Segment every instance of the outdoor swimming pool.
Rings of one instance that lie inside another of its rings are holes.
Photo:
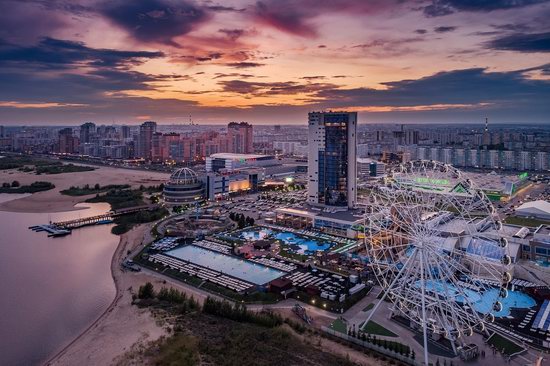
[[[495,317],[504,317],[510,315],[511,308],[519,308],[523,309],[530,308],[536,305],[536,301],[527,294],[517,291],[508,291],[508,297],[499,300],[502,304],[502,310],[498,312],[493,313]],[[491,306],[497,298],[499,294],[499,289],[490,289],[483,294],[480,301],[475,303],[474,307],[477,311],[485,314],[491,311]]]
[[[265,228],[255,228],[250,230],[245,230],[240,233],[240,238],[247,240],[259,240],[271,237],[280,240],[284,244],[293,248],[296,253],[303,254],[312,254],[316,251],[325,251],[335,244],[330,242],[325,242],[294,234],[295,233],[280,231],[276,231]]]
[[[508,291],[508,295],[505,299],[500,298],[499,300],[503,306],[500,312],[492,312],[495,317],[504,317],[510,315],[512,308],[526,309],[535,306],[536,302],[533,298],[526,294],[518,291]],[[469,289],[463,289],[464,293],[475,310],[481,313],[486,314],[492,311],[492,306],[499,295],[499,289],[493,288],[486,291],[482,294]],[[464,302],[464,298],[457,289],[457,288],[449,284],[445,284],[441,282],[431,280],[426,282],[426,290],[433,291],[443,294],[448,294],[453,297],[458,302]],[[419,286],[421,282],[417,282],[417,286]]]
[[[262,285],[284,275],[284,272],[266,266],[216,252],[192,245],[189,245],[168,251],[165,254],[229,275],[258,285]]]

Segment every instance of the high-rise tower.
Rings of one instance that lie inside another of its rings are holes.
[[[147,121],[140,125],[138,145],[138,156],[147,159],[152,160],[152,145],[153,135],[156,131],[157,126],[156,122],[151,121]]]
[[[356,202],[357,191],[356,186],[356,172],[357,168],[356,147],[357,112],[313,112],[308,114],[308,147],[309,151],[308,158],[308,203],[313,205],[334,206],[353,208]]]
[[[486,118],[485,121],[485,126],[484,131],[482,137],[482,144],[485,146],[491,145],[491,135],[489,131],[488,122],[488,118]]]
[[[233,153],[250,154],[254,152],[253,145],[253,127],[251,124],[244,122],[236,123],[238,122],[230,122],[228,125],[229,150],[229,152]]]

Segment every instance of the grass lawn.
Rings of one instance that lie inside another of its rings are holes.
[[[524,348],[513,342],[503,337],[496,333],[495,333],[488,339],[487,343],[494,346],[497,350],[502,351],[504,354],[509,355],[514,354],[523,350]]]
[[[329,327],[333,330],[342,333],[347,334],[347,325],[340,319],[336,319],[331,323]]]
[[[374,334],[389,337],[398,337],[396,334],[387,329],[381,325],[373,321],[369,321],[368,324],[364,325],[362,329],[365,332],[370,334]]]
[[[374,309],[375,304],[373,303],[368,304],[362,311],[365,312],[366,312],[372,309],[373,307]]]
[[[538,227],[539,225],[546,224],[550,224],[550,221],[546,221],[537,219],[521,217],[514,216],[510,216],[505,219],[504,222],[508,224],[518,225],[532,227]]]

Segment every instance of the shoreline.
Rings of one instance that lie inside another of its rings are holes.
[[[81,364],[111,364],[135,344],[157,339],[166,333],[165,329],[158,325],[148,309],[140,309],[132,305],[132,289],[136,289],[147,281],[153,282],[156,286],[160,286],[162,280],[154,280],[145,273],[124,271],[120,266],[121,261],[128,256],[127,251],[139,250],[144,239],[150,235],[151,223],[139,225],[121,236],[118,244],[111,258],[111,273],[115,287],[115,296],[112,302],[98,317],[73,339],[59,349],[42,364],[55,366]]]
[[[167,333],[158,325],[148,309],[141,310],[132,305],[131,301],[130,288],[134,288],[133,285],[141,285],[147,281],[152,283],[156,286],[166,286],[167,281],[172,286],[193,295],[201,304],[207,296],[212,296],[203,290],[189,288],[182,284],[174,283],[171,279],[167,279],[156,273],[150,273],[147,269],[140,272],[126,272],[120,266],[121,261],[141,249],[141,245],[146,237],[150,237],[150,231],[154,223],[146,223],[138,225],[128,232],[120,236],[119,242],[111,258],[111,273],[115,287],[115,297],[108,307],[91,323],[71,341],[63,346],[41,364],[47,366],[71,365],[75,363],[81,363],[88,356],[84,354],[78,354],[80,349],[88,350],[102,345],[96,338],[102,334],[96,334],[97,328],[101,332],[102,328],[112,325],[109,316],[117,312],[123,312],[129,308],[132,316],[131,321],[146,313],[145,318],[137,321],[145,324],[145,328],[152,323],[157,330],[157,335],[140,337],[131,340],[127,340],[126,344],[119,347],[111,354],[100,346],[103,356],[111,356],[106,364],[110,364],[117,358],[121,356],[135,344],[148,340],[154,340]],[[118,328],[124,321],[120,318],[115,318],[114,325]],[[108,331],[104,338],[112,338],[116,336]],[[136,324],[132,323],[130,327],[135,331]],[[126,254],[128,250],[133,253],[129,255]],[[87,341],[85,337],[92,337]],[[129,303],[125,303],[126,297]]]
[[[58,360],[76,343],[82,338],[102,320],[109,313],[114,309],[122,297],[122,294],[119,293],[120,287],[119,289],[120,284],[115,275],[114,271],[115,269],[117,252],[123,247],[123,236],[120,236],[119,242],[111,258],[111,267],[110,265],[111,274],[115,287],[115,296],[113,300],[105,310],[88,326],[70,342],[64,346],[52,356],[45,361],[42,365],[50,365]]]
[[[31,172],[25,172],[14,170],[0,170],[0,183],[5,182],[17,181],[23,185],[28,185],[36,181],[47,181],[55,185],[54,189],[34,193],[27,196],[0,203],[0,210],[11,212],[53,213],[75,211],[82,209],[74,206],[96,195],[70,196],[59,193],[73,186],[79,186],[99,184],[103,186],[110,184],[128,184],[135,189],[142,185],[146,186],[157,185],[165,182],[170,174],[164,173],[132,170],[109,167],[100,167],[93,171],[70,173],[37,175]]]

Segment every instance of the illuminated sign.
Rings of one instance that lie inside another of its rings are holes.
[[[418,183],[424,184],[443,185],[448,185],[449,183],[450,182],[446,179],[438,179],[423,177],[418,177],[414,180]]]
[[[286,177],[285,180],[286,183],[292,183],[294,179],[292,178],[294,177]]]

